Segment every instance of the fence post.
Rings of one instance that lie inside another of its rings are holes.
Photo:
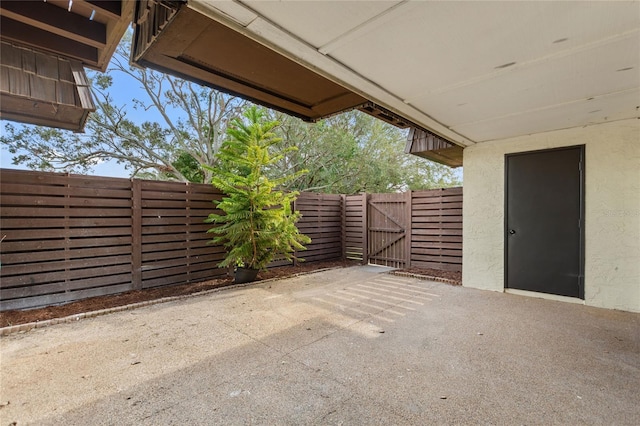
[[[411,268],[412,248],[412,191],[410,190],[405,193],[405,255],[405,268]]]
[[[192,187],[190,182],[185,182],[185,199],[186,203],[185,212],[186,221],[185,219],[186,227],[185,235],[186,251],[186,265],[187,269],[186,273],[187,277],[187,282],[193,282],[191,277],[192,273],[191,244],[191,211],[190,209],[192,200],[191,199],[191,189]]]
[[[294,250],[293,257],[292,266],[296,267],[297,265],[298,267],[298,262],[297,257],[299,253],[298,254],[298,250]],[[291,207],[293,212],[295,213],[297,210],[297,197],[292,201],[292,205]]]
[[[346,261],[346,216],[347,212],[346,207],[347,202],[346,201],[346,197],[345,193],[340,195],[341,199],[341,259]]]
[[[141,200],[142,196],[141,191],[141,181],[136,179],[131,179],[132,191],[132,262],[132,280],[133,288],[137,290],[142,288],[142,223]]]
[[[64,231],[65,239],[64,237],[65,263],[65,293],[69,293],[69,285],[70,281],[69,276],[70,271],[69,266],[70,260],[70,233],[69,229],[70,217],[69,215],[70,211],[70,197],[71,193],[70,176],[68,172],[64,174],[66,183],[65,188],[64,219]]]
[[[367,265],[369,263],[368,242],[368,208],[369,194],[365,193],[362,193],[362,211],[363,227],[362,231],[363,235],[362,234],[363,248],[363,264]]]

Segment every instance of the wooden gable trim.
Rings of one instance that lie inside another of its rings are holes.
[[[415,155],[452,167],[458,167],[463,165],[463,148],[452,143],[431,132],[418,128],[412,126],[407,138],[407,143],[405,148],[405,152]]]

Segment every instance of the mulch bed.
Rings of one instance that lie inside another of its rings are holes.
[[[62,305],[20,311],[18,310],[0,312],[0,327],[4,327],[66,317],[78,314],[106,309],[173,296],[182,296],[231,285],[233,280],[229,277],[197,283],[176,285],[157,288],[131,291],[119,294],[90,298]],[[329,262],[318,262],[273,268],[262,272],[258,276],[258,280],[275,279],[285,278],[322,269],[353,266],[360,263],[352,261],[333,261]],[[443,271],[432,269],[411,268],[399,271],[430,277],[437,277],[452,281],[461,282],[461,272]]]
[[[393,272],[407,273],[427,277],[432,277],[444,279],[457,285],[461,285],[462,281],[462,273],[457,271],[447,271],[428,268],[409,268],[405,269],[399,269]]]
[[[230,285],[234,282],[231,277],[226,277],[197,283],[183,284],[140,290],[136,290],[114,295],[95,297],[73,302],[67,304],[27,310],[15,310],[0,312],[0,327],[4,327],[64,317],[82,313],[112,308],[167,297],[187,295]],[[356,262],[344,261],[302,263],[296,266],[287,266],[272,268],[266,271],[261,271],[258,276],[258,280],[278,278],[284,278],[325,268],[344,267],[356,265]]]

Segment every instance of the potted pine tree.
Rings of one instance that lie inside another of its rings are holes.
[[[224,193],[224,197],[215,204],[224,214],[211,213],[206,221],[217,225],[207,231],[215,235],[210,243],[223,245],[229,251],[219,267],[235,267],[235,282],[249,282],[255,280],[258,272],[266,267],[276,256],[282,256],[288,260],[293,259],[295,250],[305,250],[304,244],[311,242],[310,238],[300,233],[295,225],[300,216],[299,212],[293,211],[291,205],[299,193],[282,191],[283,186],[305,171],[285,175],[270,180],[265,171],[272,169],[287,151],[282,151],[276,155],[270,155],[282,140],[271,131],[278,125],[278,121],[267,121],[262,111],[253,106],[244,113],[244,119],[235,119],[227,132],[228,136],[219,151],[217,167],[212,168],[213,174],[212,184]]]

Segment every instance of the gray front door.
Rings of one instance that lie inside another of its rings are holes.
[[[506,256],[505,287],[572,297],[584,298],[583,268],[584,202],[584,146],[572,147],[506,155],[505,209],[505,234]]]

